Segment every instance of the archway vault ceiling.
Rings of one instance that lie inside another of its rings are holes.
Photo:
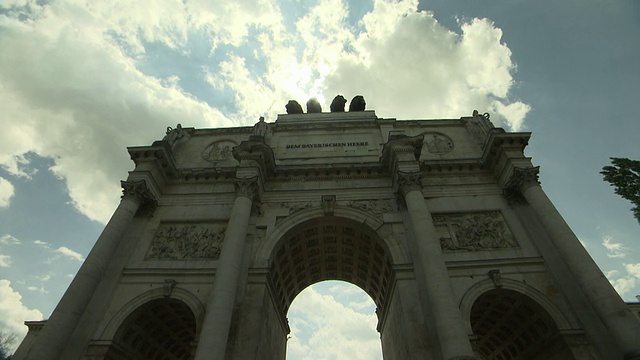
[[[287,232],[280,241],[272,256],[270,268],[270,275],[280,307],[285,315],[294,298],[309,285],[326,280],[342,280],[358,286],[370,295],[376,304],[379,315],[384,307],[388,288],[392,278],[392,272],[389,252],[380,237],[368,226],[343,218],[328,216],[304,222]]]

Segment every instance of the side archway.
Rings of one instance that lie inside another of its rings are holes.
[[[155,290],[147,291],[137,296],[128,302],[114,315],[101,333],[100,339],[105,340],[110,340],[114,338],[115,334],[128,316],[143,305],[153,300],[166,299],[165,292],[163,289],[157,289]],[[176,286],[171,293],[171,299],[178,300],[187,305],[196,318],[196,334],[199,334],[205,312],[205,308],[201,301],[196,296],[190,292]]]
[[[120,325],[113,338],[112,343],[105,357],[107,359],[164,359],[187,360],[192,359],[194,354],[193,345],[196,339],[196,318],[190,307],[180,300],[169,298],[160,298],[148,302],[140,306],[128,315]]]
[[[469,323],[474,336],[473,346],[477,356],[483,359],[574,359],[571,350],[561,334],[556,322],[544,308],[531,298],[517,291],[503,288],[494,288],[483,293],[474,300],[469,316]]]

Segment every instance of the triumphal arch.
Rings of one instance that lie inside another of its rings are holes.
[[[309,285],[328,279],[347,281],[365,290],[375,302],[384,359],[639,359],[640,324],[608,282],[543,191],[538,181],[538,168],[523,154],[531,133],[511,133],[493,126],[487,113],[454,119],[401,121],[377,117],[374,111],[364,111],[364,101],[347,111],[332,107],[333,112],[291,110],[268,124],[262,118],[252,127],[201,129],[184,127],[168,128],[166,137],[150,145],[128,148],[135,166],[123,186],[122,201],[48,322],[28,322],[31,330],[13,359],[284,359],[288,332],[287,311],[294,298]]]

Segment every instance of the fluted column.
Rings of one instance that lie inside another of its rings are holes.
[[[200,335],[195,360],[213,359],[220,360],[225,359],[225,354],[236,296],[238,280],[240,274],[253,199],[257,191],[257,177],[236,180],[236,196],[226,230],[221,252],[216,271],[212,290],[207,307]]]
[[[417,172],[411,173],[398,172],[398,184],[405,201],[411,222],[412,229],[416,239],[419,260],[423,265],[427,293],[432,310],[443,359],[474,359],[473,351],[465,328],[459,308],[455,302],[453,292],[441,247],[431,215],[422,194],[421,173]]]
[[[99,284],[123,236],[125,231],[143,202],[156,203],[147,188],[144,180],[136,181],[122,181],[123,195],[119,205],[89,254],[39,335],[28,353],[24,358],[41,360],[50,359],[59,359],[64,348]],[[16,354],[21,357],[20,351]]]
[[[512,177],[507,190],[518,190],[536,214],[548,233],[554,246],[575,277],[577,281],[603,322],[609,329],[615,340],[627,359],[640,359],[640,322],[628,308],[574,234],[540,186],[538,182],[539,167],[530,167],[528,168],[514,168]]]

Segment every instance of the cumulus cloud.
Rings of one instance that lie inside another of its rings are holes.
[[[18,338],[11,351],[15,350],[26,334],[27,328],[23,323],[27,320],[41,320],[44,316],[38,309],[29,309],[21,302],[22,296],[11,287],[11,282],[5,279],[0,279],[0,328],[12,334],[16,334]]]
[[[288,342],[287,358],[296,359],[312,359],[323,358],[346,359],[369,359],[382,358],[379,335],[376,331],[377,317],[373,314],[364,314],[351,309],[339,302],[332,295],[323,295],[310,286],[297,296],[289,311],[289,315],[291,330],[291,337]]]
[[[79,253],[64,246],[63,246],[56,249],[55,252],[81,262],[84,261],[84,257]]]
[[[610,258],[624,258],[626,255],[627,247],[620,243],[613,242],[613,238],[609,236],[604,236],[602,244],[607,250],[607,256]]]
[[[529,106],[520,102],[512,102],[509,98],[509,90],[514,82],[512,76],[515,66],[511,60],[511,52],[505,43],[501,43],[502,31],[487,19],[474,19],[461,25],[461,35],[442,26],[431,12],[417,11],[417,1],[390,2],[378,0],[374,2],[374,11],[364,16],[365,32],[359,34],[353,45],[354,51],[342,54],[334,71],[327,76],[325,94],[345,93],[354,95],[360,93],[366,94],[368,107],[376,110],[379,115],[401,118],[454,118],[469,115],[473,109],[494,112],[493,121],[514,130],[522,129],[524,117],[529,110]]]
[[[624,264],[624,272],[614,270],[604,273],[619,294],[623,297],[631,292],[636,286],[640,284],[640,263],[633,264]],[[635,293],[630,295],[636,295]]]
[[[213,126],[232,125],[223,114],[175,87],[164,86],[159,79],[145,75],[137,69],[135,59],[127,56],[108,34],[112,33],[101,12],[91,12],[91,7],[65,2],[46,4],[41,17],[29,22],[9,17],[0,17],[0,44],[4,50],[0,62],[0,110],[7,121],[0,139],[0,163],[10,171],[19,172],[15,161],[29,151],[55,159],[55,165],[51,170],[66,181],[70,196],[77,209],[92,219],[105,222],[117,204],[120,192],[118,182],[132,166],[125,149],[126,145],[145,144],[162,137],[165,126],[186,120],[194,126]],[[86,172],[87,164],[101,164]]]
[[[0,139],[0,165],[16,176],[29,176],[22,169],[29,151],[56,161],[51,170],[65,182],[74,207],[91,219],[106,222],[117,204],[120,192],[118,182],[133,167],[124,147],[148,144],[163,136],[163,129],[179,122],[186,126],[212,127],[254,123],[260,115],[274,116],[283,112],[286,101],[293,97],[304,103],[308,97],[316,96],[326,105],[338,92],[349,97],[363,92],[371,109],[376,109],[381,116],[404,118],[457,117],[471,114],[471,110],[493,111],[495,123],[519,130],[530,107],[508,97],[515,69],[508,46],[501,41],[502,33],[489,19],[475,19],[460,25],[460,34],[443,27],[430,12],[417,11],[417,1],[374,0],[373,9],[357,24],[349,23],[347,2],[340,0],[319,0],[297,17],[285,14],[276,0],[210,1],[140,1],[133,4],[120,0],[106,2],[40,1],[13,1],[0,16],[0,111],[6,120]],[[229,97],[233,101],[217,110],[181,87],[177,71],[155,62],[148,47],[165,47],[166,58],[189,59],[175,64],[211,88],[201,91]],[[195,57],[192,44],[205,41],[209,46],[199,50],[210,55]],[[7,193],[0,186],[0,207]],[[159,68],[171,74],[154,76]]]
[[[13,197],[14,193],[14,187],[11,182],[1,177],[0,178],[0,208],[5,208],[9,207],[10,203],[10,199]]]

